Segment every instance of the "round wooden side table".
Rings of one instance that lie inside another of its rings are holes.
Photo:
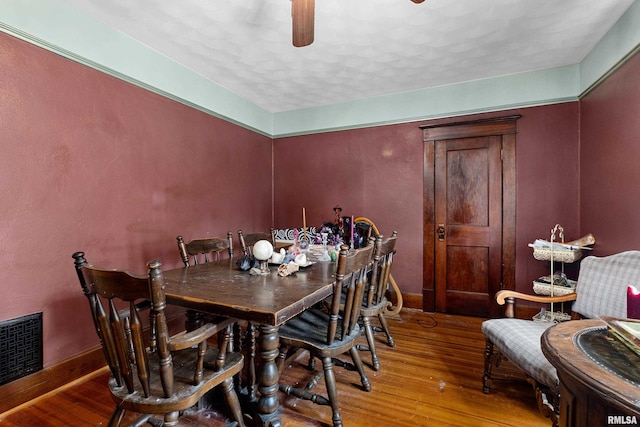
[[[607,325],[602,320],[576,320],[557,324],[545,331],[541,339],[542,351],[557,371],[560,382],[560,415],[559,426],[591,426],[640,425],[640,356],[634,352],[607,331]]]

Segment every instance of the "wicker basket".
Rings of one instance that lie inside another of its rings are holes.
[[[536,260],[545,261],[550,261],[553,254],[553,259],[555,262],[568,263],[572,263],[578,260],[582,257],[582,250],[578,249],[572,250],[567,249],[563,250],[554,249],[542,247],[533,247],[533,255]]]
[[[576,291],[576,286],[577,282],[573,280],[567,279],[568,286],[564,286],[556,285],[553,286],[553,296],[562,296],[577,292]],[[549,283],[541,282],[537,281],[533,281],[533,289],[535,294],[549,296],[551,295],[551,289],[552,285]]]
[[[559,323],[560,322],[571,320],[571,316],[567,313],[559,312],[546,312],[543,317],[540,312],[533,316],[532,321],[536,322]]]

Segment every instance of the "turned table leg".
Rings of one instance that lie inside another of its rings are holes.
[[[259,398],[257,403],[258,415],[261,421],[262,427],[281,427],[281,409],[279,404],[278,389],[279,374],[275,360],[279,352],[279,337],[278,333],[279,327],[275,326],[260,325],[257,345],[259,354],[262,361],[262,365],[258,374],[258,384]]]

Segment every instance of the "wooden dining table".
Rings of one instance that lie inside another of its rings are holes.
[[[223,260],[164,271],[165,293],[168,303],[189,309],[244,320],[258,324],[257,353],[261,361],[258,376],[257,421],[263,426],[281,426],[281,409],[277,395],[279,375],[275,360],[279,352],[279,326],[288,320],[332,294],[335,278],[336,264],[331,262],[317,262],[291,275],[283,277],[278,276],[276,266],[271,266],[268,274],[252,275],[247,271],[241,271],[236,265],[235,260]]]

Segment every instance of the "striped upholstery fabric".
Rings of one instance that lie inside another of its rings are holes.
[[[584,259],[580,266],[580,272],[576,289],[577,298],[573,306],[574,311],[588,318],[595,318],[600,315],[627,318],[626,295],[628,285],[640,285],[640,251],[627,251],[605,257],[597,257],[591,256]]]
[[[626,295],[628,285],[640,285],[640,251],[628,251],[605,257],[589,256],[582,260],[576,289],[577,297],[572,309],[584,317],[595,318],[600,315],[627,318]],[[500,353],[538,382],[547,386],[555,392],[559,392],[559,384],[555,368],[549,363],[541,351],[540,340],[543,333],[552,324],[519,319],[504,318],[487,320],[482,325],[482,330],[486,338],[492,342]]]

